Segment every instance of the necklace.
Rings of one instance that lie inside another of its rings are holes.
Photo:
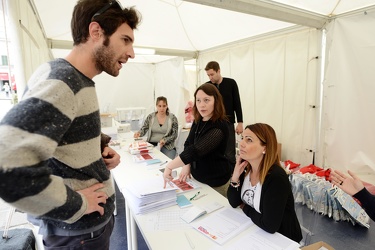
[[[202,120],[200,120],[198,124],[196,129],[195,134],[194,140],[197,140],[199,137],[201,133],[205,127],[209,120],[204,122],[204,123],[201,129],[199,131],[199,127]]]

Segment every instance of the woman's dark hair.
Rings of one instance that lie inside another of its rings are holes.
[[[193,109],[194,119],[196,123],[201,119],[201,116],[196,106],[196,95],[199,90],[201,90],[206,94],[214,97],[214,107],[213,114],[211,118],[212,121],[221,120],[228,120],[226,116],[225,110],[222,97],[220,93],[217,88],[213,84],[209,83],[204,83],[197,88],[194,94],[194,104]]]
[[[159,102],[162,101],[166,103],[167,107],[168,105],[168,102],[166,97],[162,96],[158,96],[160,97],[157,97],[156,101],[156,105],[158,105]],[[168,106],[166,112],[167,115],[169,115],[169,108]]]
[[[89,35],[89,27],[90,23],[94,21],[99,23],[100,27],[104,30],[104,35],[108,38],[116,31],[118,27],[125,23],[129,25],[132,30],[136,29],[141,20],[141,16],[139,12],[133,7],[121,9],[123,8],[116,2],[103,12],[98,15],[94,15],[100,10],[114,0],[79,0],[74,8],[71,21],[71,28],[73,40],[73,45],[76,45],[87,42]]]

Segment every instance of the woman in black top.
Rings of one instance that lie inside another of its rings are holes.
[[[240,155],[237,159],[228,191],[228,200],[232,207],[240,207],[247,216],[258,226],[267,232],[272,233],[278,232],[283,235],[299,243],[302,239],[302,234],[300,225],[294,207],[294,200],[290,183],[287,175],[285,171],[281,166],[277,152],[277,141],[275,132],[272,127],[266,124],[258,123],[246,126],[242,134],[242,139],[239,144]]]
[[[228,128],[227,121],[221,95],[214,85],[206,83],[197,88],[194,94],[195,102],[193,109],[194,117],[194,121],[187,139],[184,145],[184,151],[176,158],[165,167],[164,176],[164,187],[168,181],[172,180],[171,174],[172,170],[179,167],[183,167],[179,177],[180,181],[184,181],[192,175],[195,179],[212,187],[221,194],[226,197],[226,190],[229,184],[230,174],[230,164],[225,155],[226,146],[228,137]]]

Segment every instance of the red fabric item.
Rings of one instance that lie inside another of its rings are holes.
[[[309,173],[316,173],[318,171],[324,170],[323,169],[312,164],[309,165],[304,167],[303,167],[300,169],[299,170],[302,174]]]
[[[194,121],[193,108],[193,103],[192,101],[188,101],[188,102],[185,108],[185,121],[188,123],[192,123]]]
[[[286,160],[284,163],[286,167],[289,165],[289,169],[291,170],[300,166],[300,164],[295,163],[290,160]]]
[[[331,169],[327,168],[329,169],[317,171],[315,174],[318,176],[323,177],[325,177],[325,180],[328,181],[330,180],[330,177]]]

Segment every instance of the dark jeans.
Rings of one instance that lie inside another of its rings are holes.
[[[176,156],[176,148],[171,149],[173,150],[169,150],[165,147],[162,147],[160,150],[161,152],[169,158],[173,160]],[[158,143],[154,142],[148,142],[151,144],[155,146],[156,147]]]
[[[230,163],[232,168],[231,171],[233,172],[236,160],[235,140],[235,131],[234,124],[232,123],[228,123],[228,127],[229,133],[227,146],[225,154],[228,159]]]
[[[44,248],[46,250],[91,250],[97,249],[104,250],[109,250],[110,241],[110,237],[113,230],[114,224],[114,217],[113,215],[109,222],[105,226],[98,230],[91,233],[75,236],[56,236],[58,235],[43,236],[43,240]]]

